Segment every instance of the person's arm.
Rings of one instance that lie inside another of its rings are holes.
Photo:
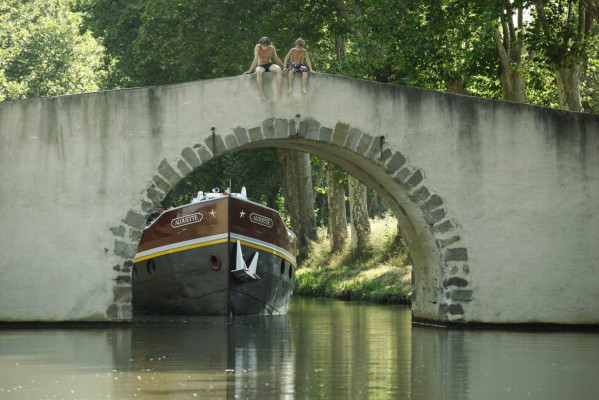
[[[275,50],[273,46],[273,57],[276,62],[284,69],[285,67],[280,59],[277,54],[276,49]]]
[[[313,73],[315,73],[315,72],[312,68],[310,59],[307,51],[305,50],[306,65],[309,67],[309,71]]]
[[[249,70],[243,73],[246,74],[250,74],[254,69],[257,66],[259,57],[259,45],[256,45],[255,47],[254,54],[254,58],[251,66]]]
[[[287,54],[284,61],[284,70],[286,70],[287,69],[288,61],[291,55],[293,49],[290,49]]]

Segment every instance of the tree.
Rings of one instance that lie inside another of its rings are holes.
[[[345,205],[345,187],[344,189],[346,175],[345,171],[329,163],[329,167],[327,171],[327,180],[329,189],[328,194],[329,222],[329,232],[331,239],[331,251],[335,252],[340,250],[347,240],[347,217]]]
[[[597,34],[593,32],[591,15],[580,0],[536,0],[532,13],[534,17],[528,41],[531,48],[537,50],[544,61],[553,66],[555,70],[557,92],[562,109],[573,111],[581,111],[582,107],[580,95],[580,82],[592,43],[597,40]]]
[[[501,83],[503,99],[507,101],[512,101],[522,103],[526,103],[525,78],[522,73],[523,67],[523,17],[524,9],[522,1],[512,4],[511,0],[502,0],[498,10],[499,14],[498,22],[495,27],[493,38],[495,43],[500,68],[498,73]],[[516,23],[513,22],[516,15]]]
[[[349,175],[348,176],[350,213],[351,229],[350,248],[353,255],[361,254],[366,250],[368,242],[368,236],[370,232],[370,222],[368,214],[367,195],[367,187],[353,177]]]
[[[277,151],[281,168],[281,172],[283,183],[285,190],[285,205],[290,217],[292,227],[298,239],[299,257],[300,259],[304,257],[306,248],[310,240],[316,240],[316,227],[314,211],[314,202],[312,180],[310,164],[310,154],[295,150],[279,149]]]
[[[82,15],[71,11],[72,0],[51,0],[42,2],[32,1],[5,0],[0,3],[0,100],[16,99],[67,94],[98,90],[102,85],[106,72],[102,65],[103,49],[88,31],[80,32]]]
[[[588,14],[599,23],[599,0],[581,0],[581,2],[584,6],[585,7]]]

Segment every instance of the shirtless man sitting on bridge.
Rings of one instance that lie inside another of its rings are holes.
[[[251,73],[254,68],[256,69],[258,89],[262,101],[266,100],[263,92],[262,81],[262,74],[271,70],[276,72],[277,92],[278,98],[281,98],[281,93],[282,71],[283,64],[276,52],[275,47],[270,44],[270,40],[267,36],[260,39],[259,44],[256,44],[254,51],[254,60],[249,70],[243,73],[247,74]],[[278,65],[272,63],[271,59],[273,56]]]
[[[302,72],[302,91],[305,95],[307,93],[306,88],[308,69],[311,73],[315,73],[312,68],[308,52],[304,49],[305,41],[300,38],[295,41],[296,47],[290,49],[284,60],[285,70],[289,70],[288,79],[288,87],[289,85],[288,93],[292,93],[292,84],[295,71],[296,72]],[[305,60],[305,66],[304,63],[304,58]],[[290,60],[288,65],[289,58]]]

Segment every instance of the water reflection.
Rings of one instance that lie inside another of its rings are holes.
[[[458,331],[412,327],[409,308],[295,298],[288,316],[264,317],[143,317],[129,327],[79,330],[69,329],[0,329],[0,399],[80,398],[118,398],[186,399],[190,398],[255,399],[512,399],[521,398],[554,399],[594,398],[599,388],[596,372],[599,365],[599,335],[592,333],[540,333],[485,331]]]

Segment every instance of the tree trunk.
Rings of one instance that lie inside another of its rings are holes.
[[[361,183],[356,179],[348,175],[350,213],[351,227],[351,233],[350,248],[353,256],[361,253],[366,249],[368,242],[368,235],[370,232],[370,223],[368,215],[367,198],[367,187]]]
[[[281,149],[277,151],[281,168],[282,179],[285,189],[285,204],[290,216],[291,224],[298,239],[299,259],[302,259],[305,255],[305,251],[309,240],[316,240],[316,227],[314,211],[313,189],[311,175],[310,154],[294,150],[285,150]]]
[[[468,92],[464,86],[464,80],[460,78],[445,78],[444,80],[448,93],[457,94],[468,95]]]
[[[328,193],[329,220],[329,229],[331,240],[331,251],[335,252],[341,249],[346,241],[348,236],[347,229],[347,221],[345,205],[345,192],[342,179],[339,179],[340,172],[338,168],[333,168],[333,164],[329,164],[327,176],[329,190]]]
[[[497,29],[494,33],[494,39],[498,56],[500,68],[499,72],[499,76],[502,88],[503,100],[521,103],[527,103],[525,92],[525,81],[521,73],[517,67],[521,67],[522,52],[522,48],[518,40],[513,33],[510,37],[508,24],[504,24],[504,37],[502,41],[501,35]],[[514,29],[512,25],[511,30]]]
[[[556,71],[556,76],[557,90],[561,108],[570,111],[582,111],[582,107],[580,95],[580,79],[582,68],[581,64],[570,64],[566,67],[558,67]]]

